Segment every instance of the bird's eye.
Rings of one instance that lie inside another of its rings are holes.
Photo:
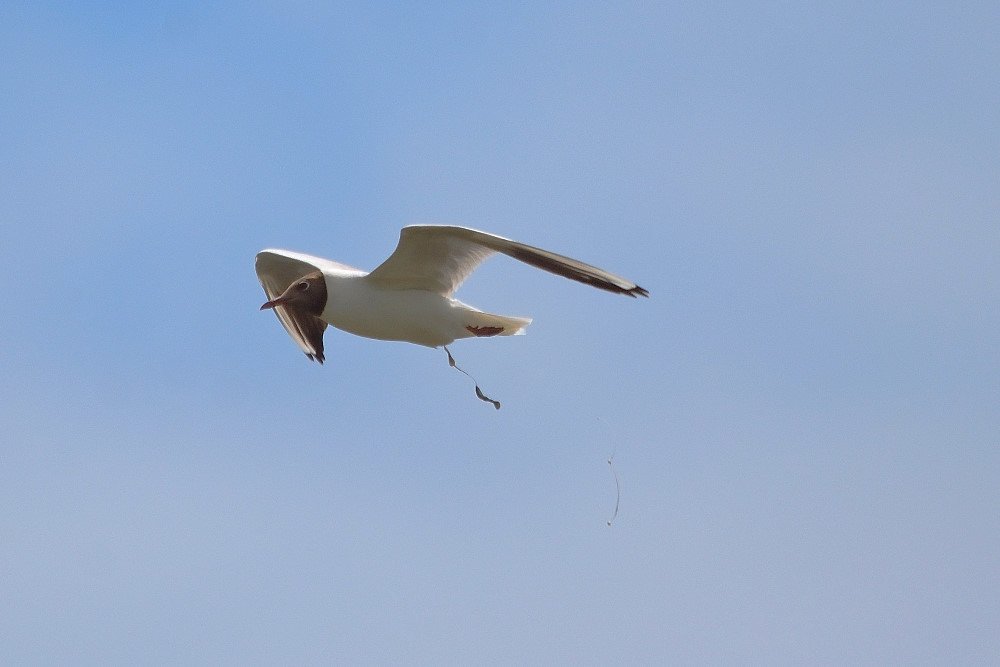
[[[306,291],[309,287],[309,283],[306,281],[302,281],[297,285],[297,289],[300,291]]]

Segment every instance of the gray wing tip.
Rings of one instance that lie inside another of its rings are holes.
[[[255,256],[255,265],[260,263],[264,259],[271,257],[277,257],[281,255],[275,249],[271,248],[267,248],[258,252]]]
[[[631,287],[625,287],[619,284],[605,281],[586,281],[582,280],[579,282],[586,282],[597,288],[615,293],[622,294],[631,298],[641,297],[648,298],[649,294],[648,290],[640,286],[633,283]]]

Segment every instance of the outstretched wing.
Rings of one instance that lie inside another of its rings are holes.
[[[283,250],[269,249],[261,252],[256,256],[255,267],[258,278],[269,300],[281,295],[291,283],[309,273],[326,268],[335,267],[342,269],[348,268],[325,259]],[[325,360],[323,342],[323,334],[328,324],[316,316],[302,313],[294,309],[278,306],[273,311],[290,336],[310,359],[315,359],[321,363]]]
[[[418,289],[431,291],[450,296],[481,262],[491,255],[498,252],[552,273],[605,290],[630,296],[648,296],[648,291],[629,280],[580,261],[498,236],[463,227],[422,225],[402,228],[397,248],[389,258],[369,274],[369,280],[376,284],[393,289]]]

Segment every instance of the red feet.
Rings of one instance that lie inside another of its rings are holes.
[[[488,337],[497,335],[504,331],[504,327],[491,327],[487,326],[481,327],[466,326],[465,328],[476,337]]]

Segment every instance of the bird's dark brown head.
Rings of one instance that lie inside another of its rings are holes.
[[[281,295],[263,304],[259,310],[272,309],[277,306],[283,306],[288,309],[296,312],[320,317],[326,306],[327,300],[327,290],[325,278],[320,271],[315,271],[305,275],[291,283]]]

